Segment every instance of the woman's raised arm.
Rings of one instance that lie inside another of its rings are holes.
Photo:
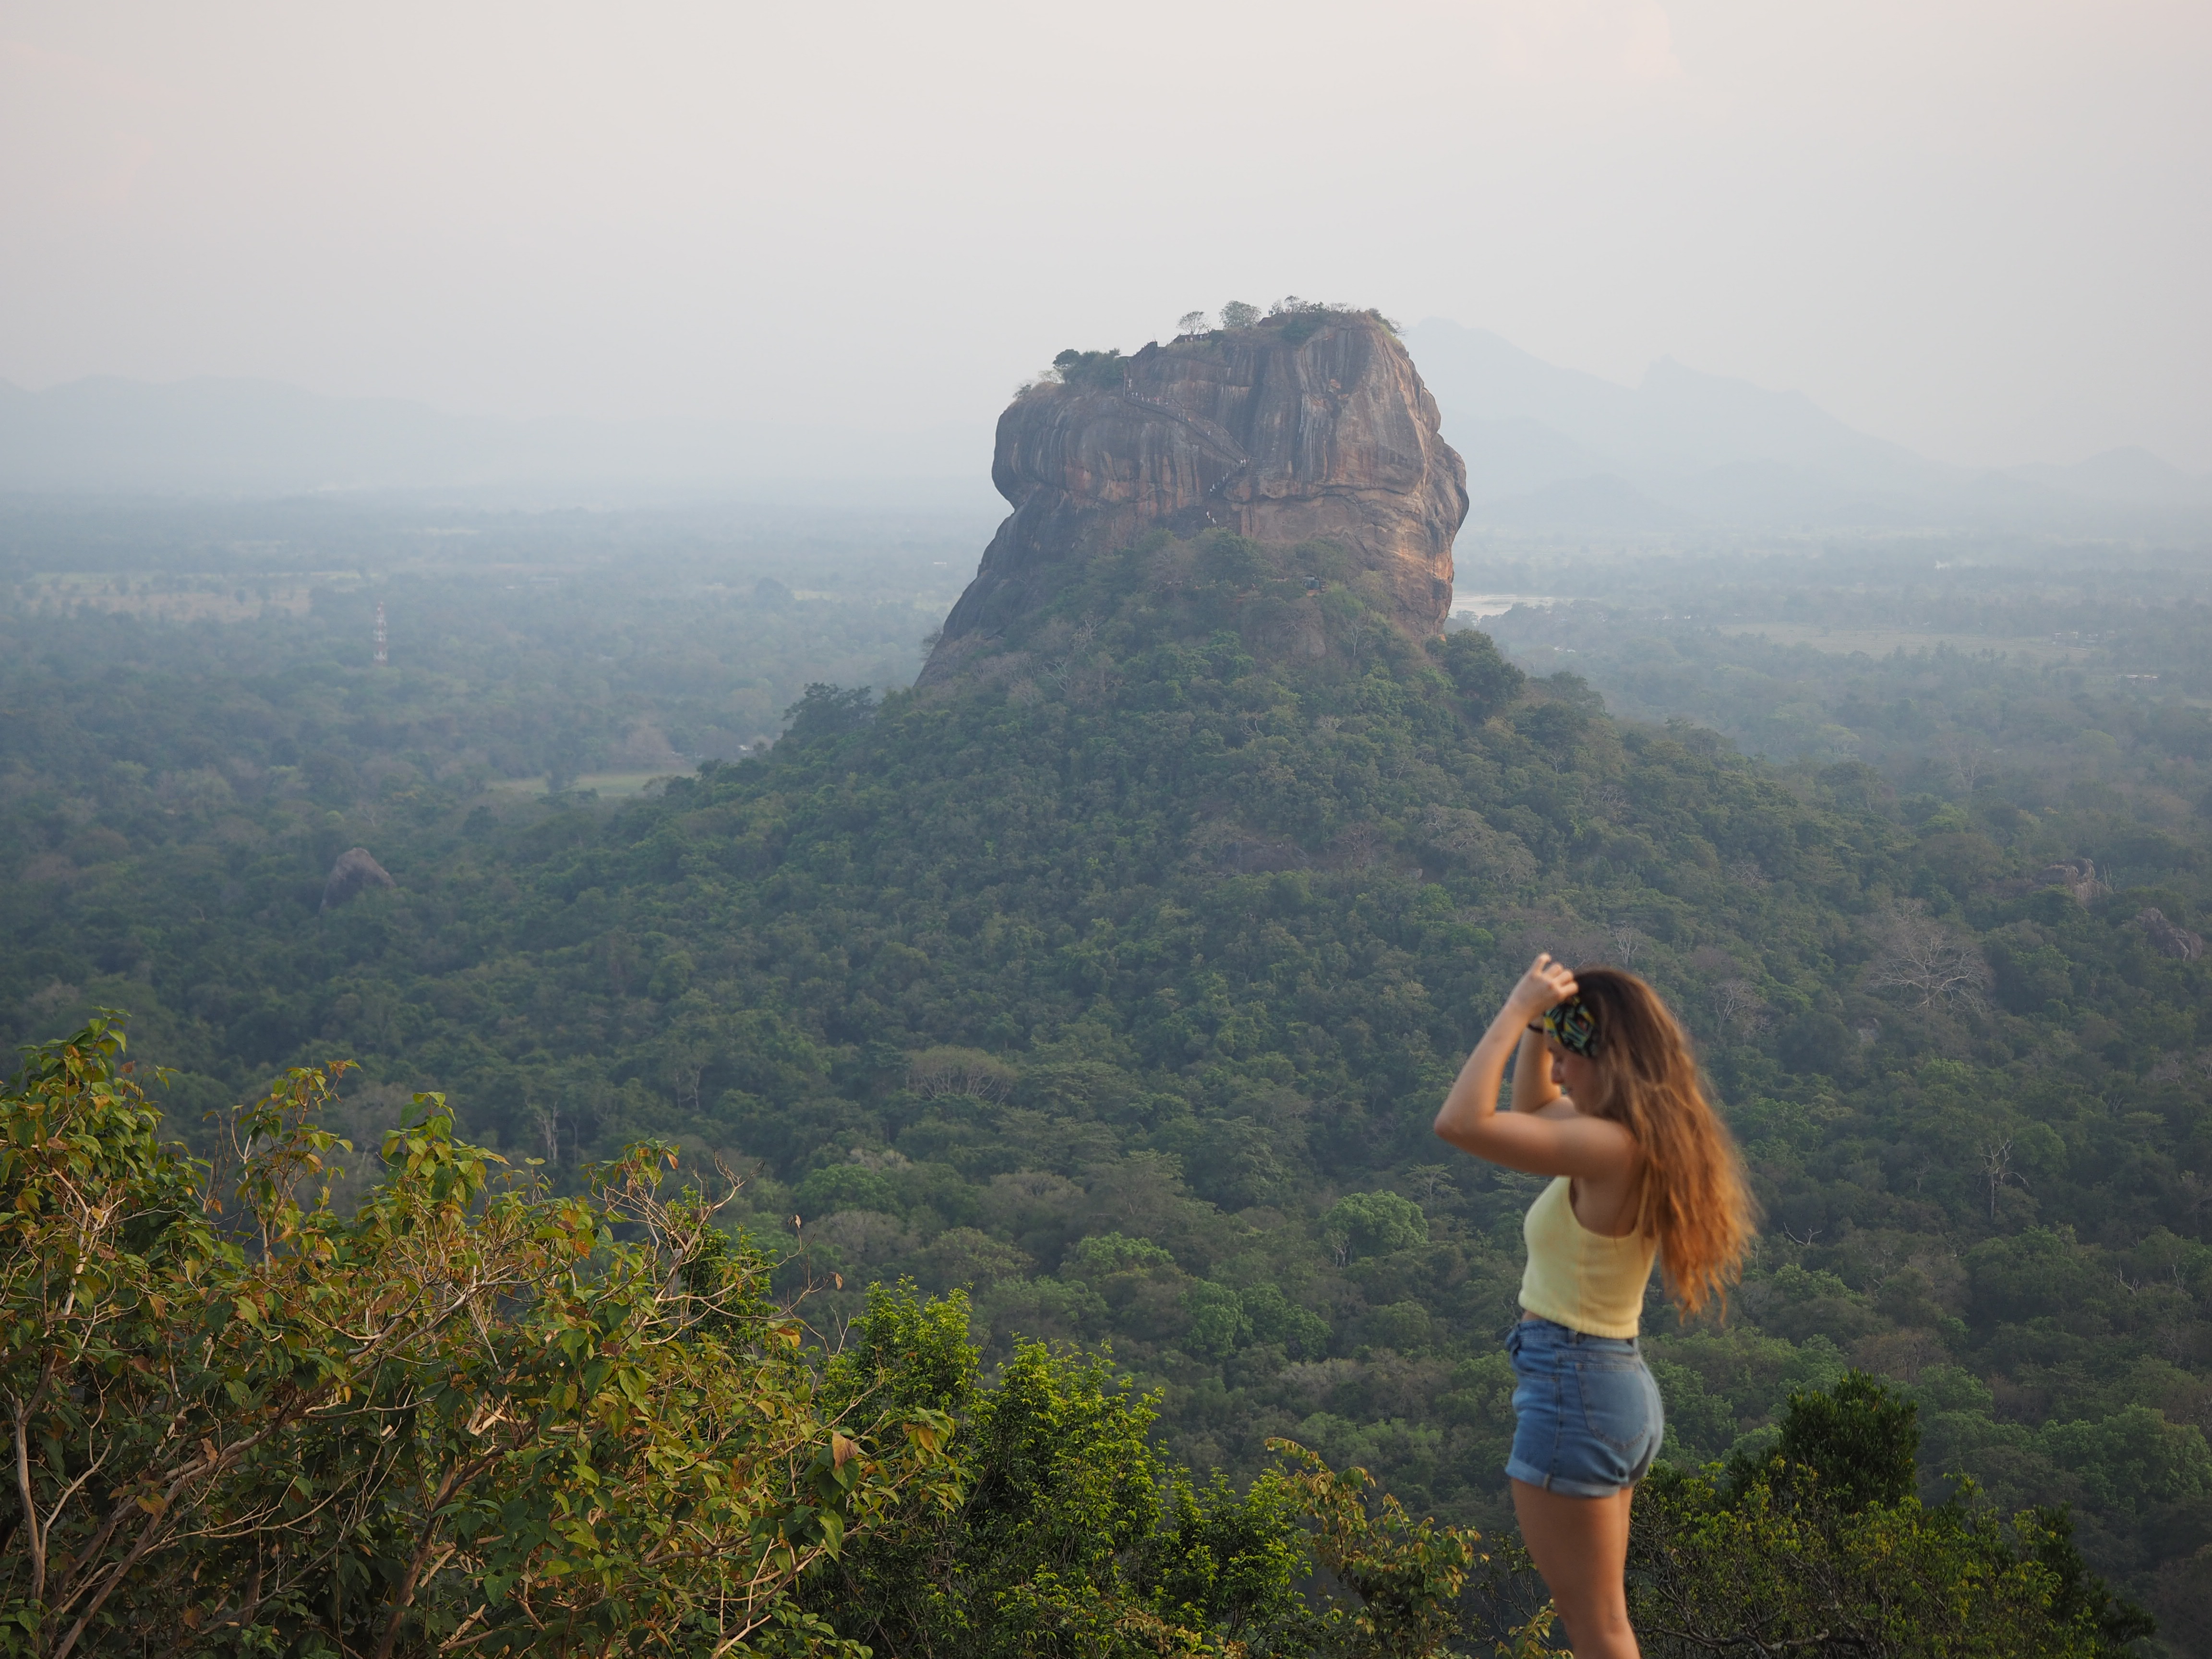
[[[1517,1114],[1534,1115],[1561,1097],[1561,1091],[1553,1079],[1552,1061],[1542,1031],[1525,1026],[1514,1057],[1510,1097],[1511,1109]]]
[[[1522,1105],[1522,1083],[1516,1076],[1514,1112],[1502,1115],[1495,1108],[1506,1064],[1532,1020],[1576,994],[1572,971],[1546,955],[1540,955],[1509,994],[1504,1006],[1468,1057],[1436,1117],[1435,1133],[1451,1145],[1487,1160],[1528,1173],[1605,1179],[1622,1174],[1634,1157],[1634,1143],[1624,1128],[1607,1120],[1576,1115],[1540,1115]],[[1547,1075],[1540,1105],[1556,1097]],[[1524,1068],[1531,1056],[1524,1048],[1521,1060]]]

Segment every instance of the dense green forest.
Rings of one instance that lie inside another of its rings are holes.
[[[646,1135],[747,1174],[727,1217],[825,1341],[865,1314],[872,1282],[967,1292],[979,1363],[997,1376],[1036,1340],[1098,1347],[1158,1399],[1152,1431],[1178,1461],[1252,1482],[1279,1436],[1374,1474],[1414,1512],[1500,1532],[1519,1215],[1535,1184],[1449,1155],[1426,1126],[1463,1046],[1535,950],[1632,965],[1681,1007],[1753,1166],[1768,1227],[1727,1323],[1681,1329],[1655,1301],[1649,1324],[1675,1465],[1753,1468],[1782,1442],[1791,1391],[1834,1390],[1856,1364],[1917,1407],[1919,1498],[1938,1504],[1964,1474],[1990,1516],[2063,1503],[2087,1562],[2160,1617],[2169,1652],[2212,1652],[2212,1118],[2205,927],[2212,726],[2196,697],[2212,615],[2172,569],[2106,570],[2095,592],[2040,551],[1936,575],[1926,548],[1588,563],[1644,572],[1592,605],[1516,612],[1495,625],[1527,676],[1474,632],[1424,645],[1385,628],[1328,548],[1283,557],[1216,539],[1137,548],[1098,566],[960,685],[909,690],[930,578],[833,597],[754,564],[710,603],[595,566],[538,592],[498,570],[357,562],[304,612],[179,624],[64,599],[21,554],[0,677],[6,927],[0,1011],[23,1041],[70,1030],[95,1006],[129,1009],[137,1049],[167,1067],[173,1126],[253,1093],[281,1066],[354,1057],[333,1126],[372,1146],[420,1089],[447,1091],[465,1133],[579,1189],[584,1165]],[[499,788],[501,780],[606,772],[641,720],[701,766],[635,802]],[[1986,636],[1989,647],[1821,653],[1783,626]],[[393,878],[324,909],[327,874],[357,845]],[[374,669],[365,619],[381,598],[398,638],[441,643]],[[1574,596],[1533,554],[1492,585]],[[789,729],[764,756],[745,750],[765,704],[788,699]],[[1684,1505],[1745,1503],[1743,1478],[1677,1490]]]
[[[183,787],[257,796],[331,787],[300,769],[354,773],[337,787],[343,799],[375,798],[422,781],[568,780],[599,773],[688,770],[701,759],[736,756],[769,738],[810,680],[904,684],[920,666],[919,640],[957,595],[973,550],[960,515],[751,513],[735,517],[425,511],[338,514],[296,504],[216,510],[0,516],[0,580],[10,577],[0,690],[14,772],[67,777],[70,754],[91,752],[160,775],[204,774]],[[378,605],[385,609],[391,673],[369,679]]]

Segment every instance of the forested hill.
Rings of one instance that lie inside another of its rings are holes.
[[[1680,1332],[1656,1303],[1650,1322],[1678,1462],[1767,1445],[1790,1388],[1831,1384],[1854,1362],[1897,1380],[1920,1405],[1927,1475],[1969,1471],[1999,1507],[2070,1501],[2091,1560],[2140,1596],[2182,1606],[2212,1544],[2208,1218],[2212,1127],[2197,1055],[2211,1041],[2201,941],[2203,847],[2136,824],[2109,793],[2041,812],[1972,801],[1908,822],[1877,773],[1855,763],[1784,773],[1738,757],[1704,730],[1619,724],[1572,676],[1527,682],[1477,633],[1417,643],[1326,546],[1279,552],[1213,532],[1106,556],[945,684],[887,696],[815,687],[769,758],[710,767],[617,814],[571,801],[507,817],[428,787],[384,806],[376,852],[398,880],[317,918],[284,895],[362,820],[175,862],[166,910],[144,916],[156,1051],[206,1076],[338,1052],[366,1062],[365,1117],[411,1087],[445,1087],[472,1133],[566,1169],[645,1133],[757,1164],[744,1202],[831,1323],[874,1278],[972,1287],[979,1339],[1003,1356],[1016,1335],[1100,1341],[1164,1397],[1162,1423],[1179,1455],[1249,1473],[1276,1432],[1373,1469],[1412,1506],[1495,1522],[1501,1516],[1519,1216],[1534,1184],[1449,1155],[1426,1127],[1461,1054],[1536,950],[1632,965],[1682,1008],[1754,1168],[1769,1227],[1729,1323]],[[18,906],[21,939],[59,963],[75,900]],[[2087,868],[2122,837],[2160,882],[2112,896]]]

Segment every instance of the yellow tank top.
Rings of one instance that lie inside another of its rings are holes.
[[[1644,1292],[1656,1255],[1656,1241],[1636,1233],[1616,1238],[1593,1232],[1581,1224],[1572,1209],[1570,1176],[1559,1176],[1533,1202],[1523,1221],[1528,1259],[1518,1303],[1526,1311],[1589,1335],[1625,1339],[1637,1337]]]

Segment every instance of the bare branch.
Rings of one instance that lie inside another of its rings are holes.
[[[1992,976],[1979,951],[1914,905],[1899,905],[1884,921],[1878,933],[1879,950],[1868,969],[1868,982],[1875,988],[1901,992],[1916,1007],[1979,1011],[1986,1006],[1984,995]]]

